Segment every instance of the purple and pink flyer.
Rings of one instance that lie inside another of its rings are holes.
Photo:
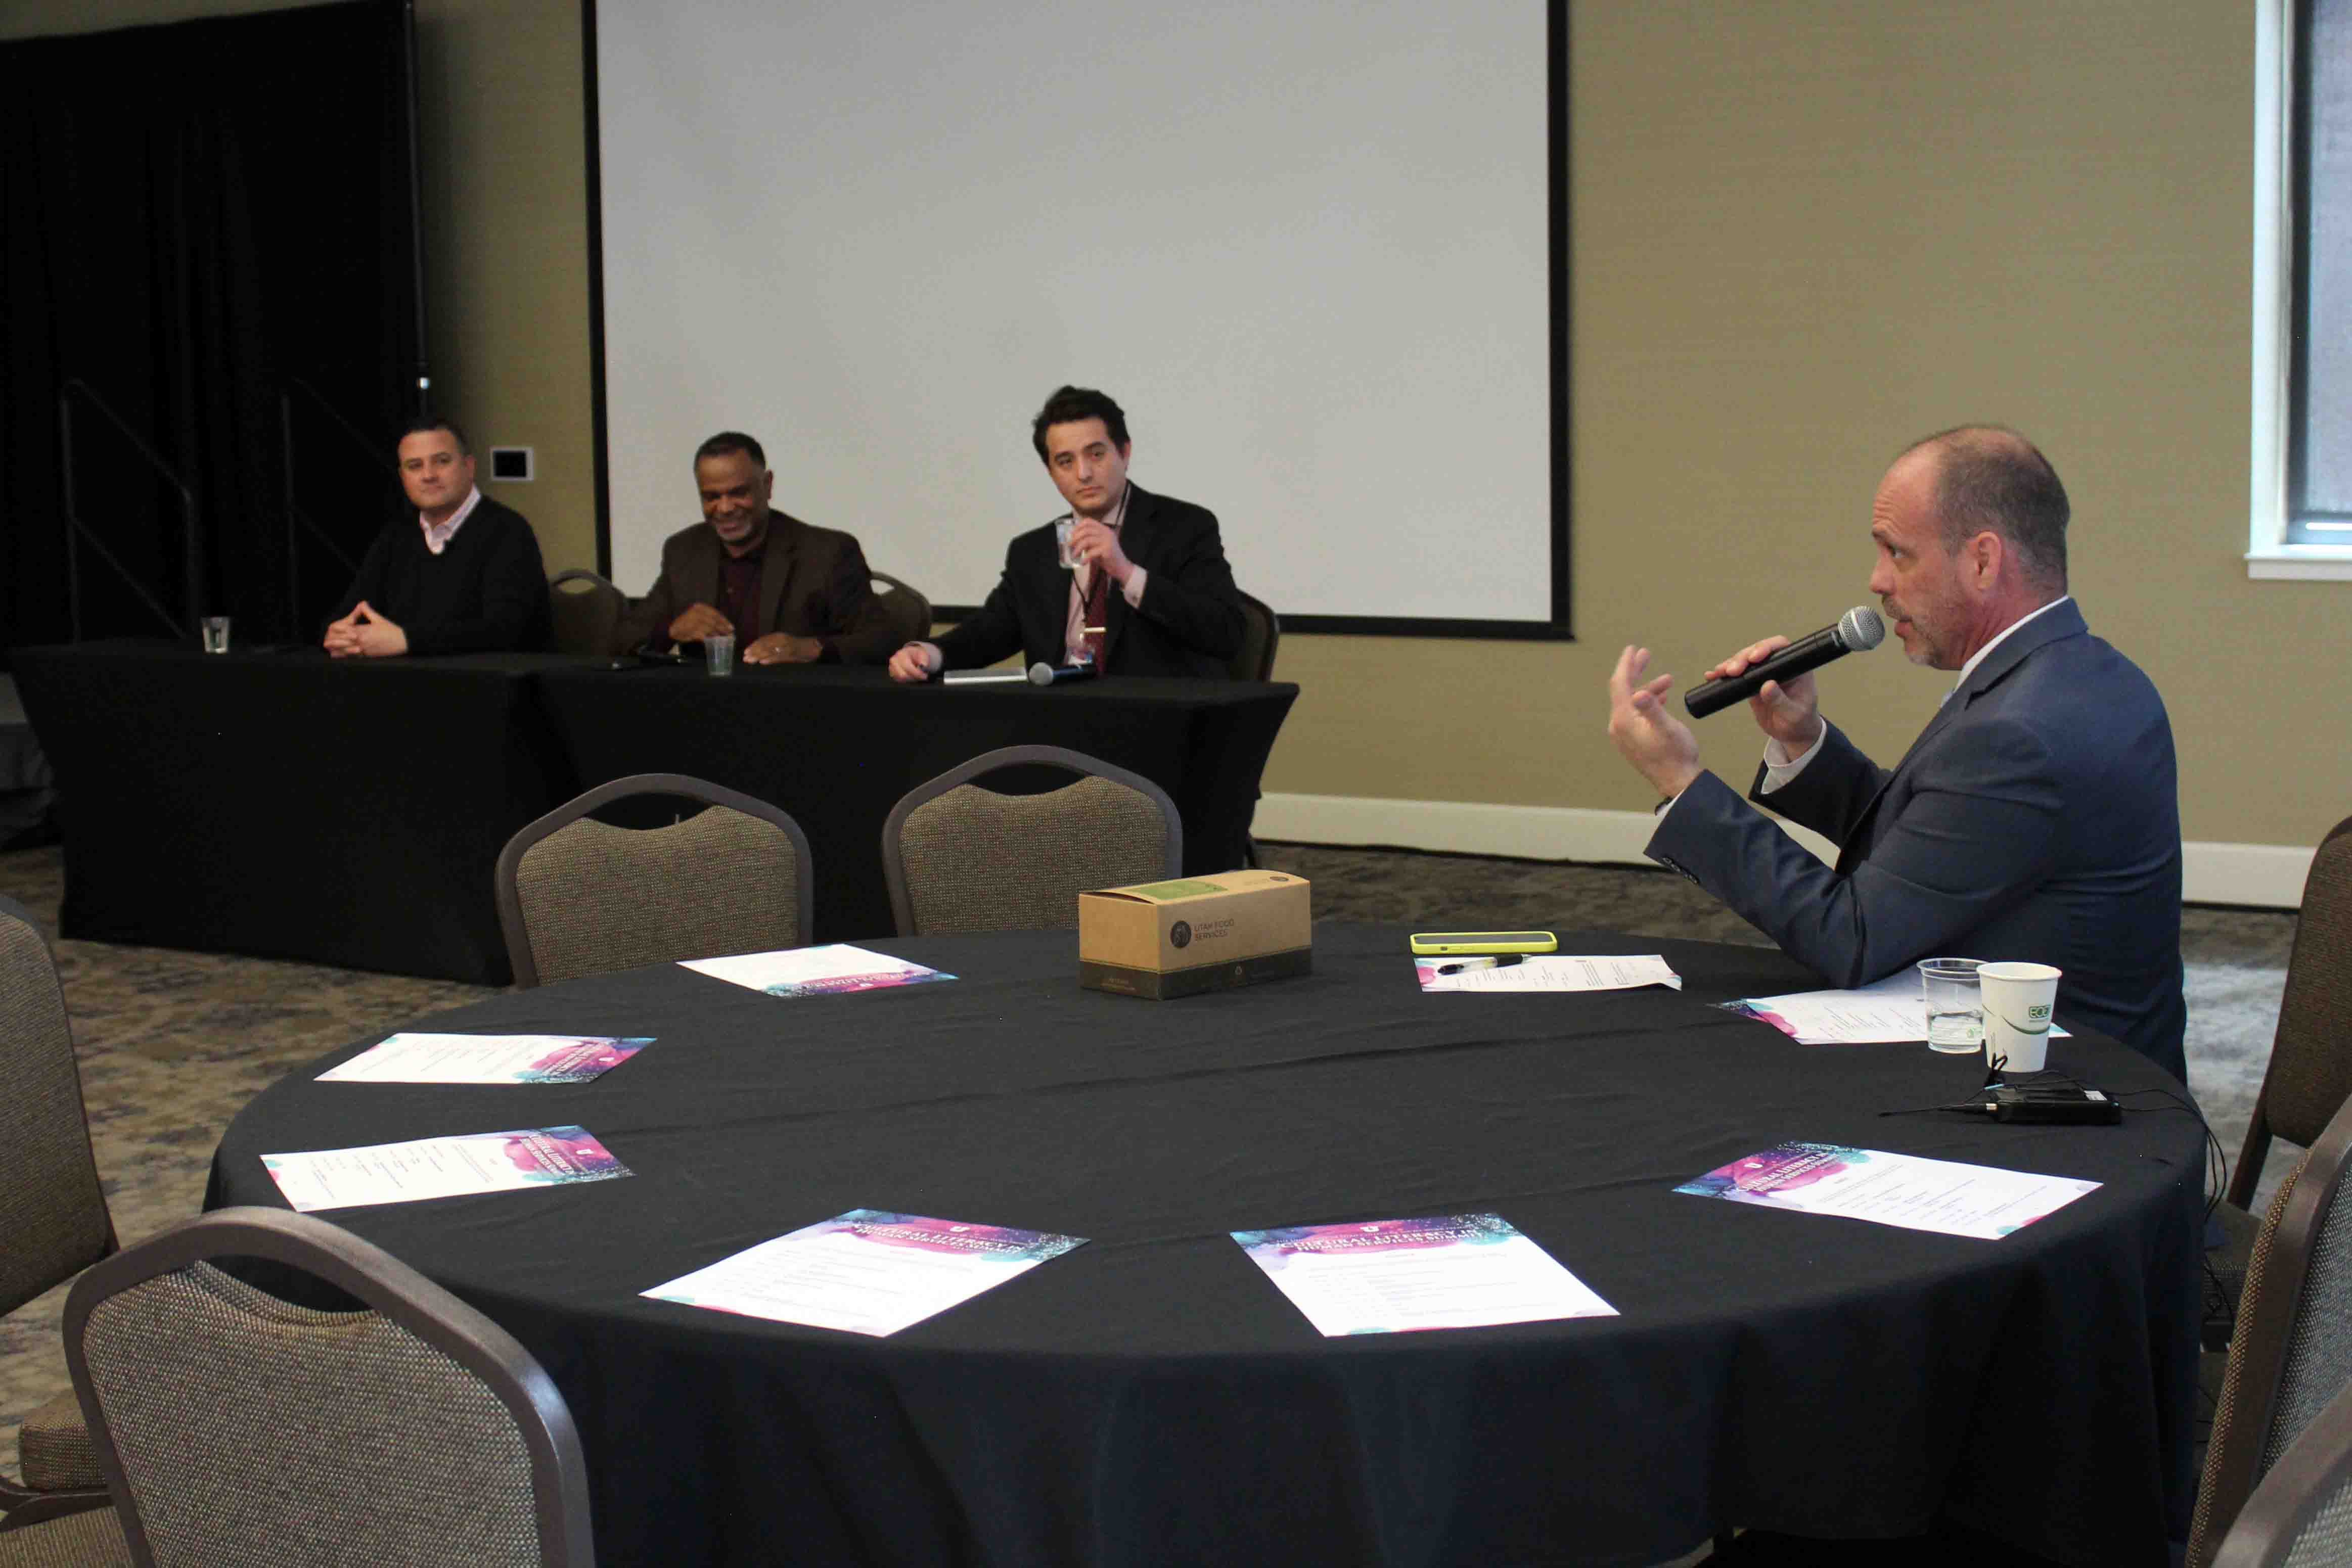
[[[1749,1155],[1677,1186],[1676,1193],[1812,1214],[1849,1218],[1914,1229],[1984,1239],[1999,1239],[2098,1189],[2099,1182],[1925,1158],[1823,1143],[1789,1142]]]
[[[1329,1336],[1458,1328],[1616,1314],[1612,1307],[1507,1220],[1493,1213],[1471,1213],[1234,1231],[1233,1239],[1320,1333]]]
[[[641,1293],[649,1298],[759,1318],[878,1336],[893,1334],[1086,1244],[1083,1238],[860,1207],[782,1235]]]

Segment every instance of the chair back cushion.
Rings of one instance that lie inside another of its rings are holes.
[[[159,1568],[242,1563],[338,1565],[441,1563],[526,1567],[541,1563],[530,1448],[499,1395],[471,1371],[373,1311],[328,1312],[290,1305],[200,1261],[122,1290],[92,1307],[80,1342],[93,1393],[103,1414],[141,1524]]]
[[[67,1011],[50,950],[28,915],[12,902],[0,899],[0,1315],[48,1290],[105,1254],[110,1246],[111,1228],[90,1145]]]
[[[907,816],[898,839],[916,933],[927,935],[1021,929],[1072,929],[1076,925],[1076,894],[1085,890],[1158,880],[1171,873],[1164,859],[1168,824],[1160,806],[1146,795],[1109,779],[1090,775],[1046,793],[1008,796],[966,782],[922,804]]]
[[[777,826],[728,807],[710,804],[683,821],[656,829],[625,830],[583,816],[525,850],[517,867],[516,890],[540,983],[688,958],[795,946],[806,939],[799,925],[799,850]]]
[[[2271,1133],[2306,1147],[2317,1142],[2331,1118],[2352,1093],[2352,818],[2336,825],[2319,847],[2307,877],[2289,965],[2271,1065],[2263,1087],[2263,1110]]]

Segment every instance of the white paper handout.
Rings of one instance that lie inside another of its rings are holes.
[[[885,1337],[963,1301],[1085,1243],[1081,1238],[861,1208],[803,1228],[641,1292],[646,1297],[739,1314]]]
[[[1496,966],[1491,958],[1424,956],[1415,958],[1417,976],[1423,991],[1590,992],[1661,985],[1679,989],[1683,982],[1659,955],[1585,956],[1548,955],[1530,956],[1511,966]]]
[[[803,997],[866,990],[957,978],[912,962],[845,944],[681,961],[683,967],[719,979],[778,997]]]
[[[1617,1314],[1614,1309],[1508,1222],[1493,1214],[1465,1214],[1232,1232],[1233,1238],[1320,1333],[1329,1336],[1454,1328]]]
[[[1791,1142],[1744,1157],[1673,1189],[1679,1193],[1815,1214],[1839,1216],[1914,1229],[1990,1240],[2005,1236],[2099,1188],[2097,1182],[1822,1144]]]
[[[409,1201],[626,1177],[634,1174],[581,1126],[574,1125],[451,1136],[337,1150],[262,1155],[264,1166],[291,1207],[303,1212],[354,1206]]]
[[[1852,990],[1824,989],[1738,1000],[1722,1004],[1724,1008],[1766,1022],[1802,1044],[1924,1042],[1927,1039],[1925,999],[1917,970],[1908,967],[1870,986]],[[2068,1030],[2053,1027],[2050,1032],[2053,1038],[2068,1038]]]
[[[369,1050],[319,1075],[318,1082],[481,1083],[573,1083],[592,1081],[654,1042],[652,1037],[580,1037],[548,1035],[477,1035],[448,1033],[407,1032],[393,1034]]]

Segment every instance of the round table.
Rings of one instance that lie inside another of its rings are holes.
[[[1400,930],[1320,926],[1312,977],[1165,1003],[1082,991],[1070,932],[870,942],[960,978],[891,990],[783,1001],[668,965],[503,996],[407,1027],[655,1037],[657,1042],[596,1082],[548,1088],[315,1083],[363,1040],[261,1093],[226,1131],[209,1202],[278,1203],[258,1155],[579,1123],[635,1173],[626,1180],[330,1212],[489,1313],[546,1364],[580,1425],[593,1480],[599,1554],[606,1563],[1573,1564],[1655,1562],[1734,1523],[1822,1535],[1895,1536],[1953,1517],[2059,1561],[2156,1564],[2187,1521],[2203,1131],[2182,1111],[2135,1113],[2118,1127],[2021,1127],[1946,1113],[1881,1116],[1966,1095],[1982,1066],[1916,1045],[1804,1046],[1709,1003],[1813,984],[1773,950],[1563,932],[1562,953],[1664,952],[1685,987],[1578,995],[1423,995]],[[1228,1238],[1234,1228],[1475,1211],[1497,1211],[1615,1306],[1618,1317],[1325,1340]],[[638,1292],[772,1237],[859,1207],[1061,1232],[1089,1244],[887,1340],[770,1322],[645,1299]],[[2096,1179],[2101,1189],[1999,1242],[1678,1196],[1677,1183],[1791,1138]],[[2089,1036],[2053,1043],[2051,1063],[2115,1093],[2180,1086],[2121,1045]]]

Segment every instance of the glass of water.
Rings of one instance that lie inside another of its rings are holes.
[[[1073,548],[1071,539],[1076,519],[1074,516],[1057,519],[1055,528],[1058,563],[1064,570],[1075,570],[1081,562],[1081,559]]]
[[[731,676],[734,671],[736,650],[736,637],[729,633],[710,633],[703,639],[708,674],[714,676]]]
[[[228,616],[207,616],[201,619],[203,651],[207,653],[225,653],[228,651],[231,622]]]
[[[1978,1052],[1983,1047],[1985,1021],[1979,972],[1982,961],[1966,957],[1937,957],[1920,960],[1916,966],[1922,978],[1928,1044],[1934,1051],[1955,1054]]]

